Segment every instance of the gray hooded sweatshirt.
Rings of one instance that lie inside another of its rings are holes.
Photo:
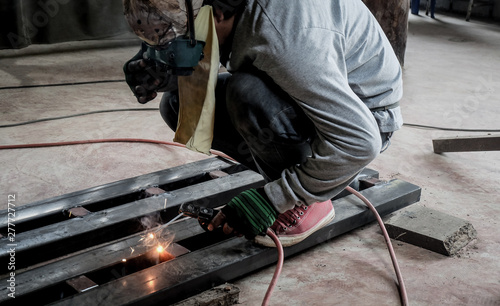
[[[402,98],[402,75],[400,65],[388,40],[373,15],[360,0],[250,0],[236,27],[228,71],[237,71],[243,67],[251,65],[266,73],[286,92],[293,98],[315,125],[317,136],[312,143],[312,155],[303,163],[284,170],[280,179],[267,183],[264,189],[277,210],[282,213],[296,205],[309,204],[330,199],[343,190],[361,170],[377,156],[381,149],[381,132],[391,132],[400,128],[403,122],[399,107],[373,113],[370,109],[391,105]]]

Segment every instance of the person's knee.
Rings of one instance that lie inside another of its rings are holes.
[[[175,91],[167,92],[163,93],[163,95],[159,107],[161,116],[168,126],[175,132],[177,128],[179,108],[179,101],[178,92],[176,89]]]

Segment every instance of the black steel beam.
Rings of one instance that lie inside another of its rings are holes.
[[[241,238],[233,238],[185,255],[172,260],[107,283],[83,293],[75,295],[55,303],[55,305],[140,305],[169,304],[208,289],[214,286],[241,276],[273,263],[277,261],[277,251],[272,248],[263,248]],[[330,224],[317,232],[301,243],[286,249],[285,254],[290,256],[375,220],[369,210],[357,199],[352,195],[334,201],[334,206],[336,210],[336,217]],[[382,216],[419,201],[421,190],[418,186],[399,180],[392,181],[363,190],[362,194],[370,200]]]
[[[218,158],[214,158],[113,183],[26,205],[21,211],[22,224],[30,224],[25,231],[16,232],[16,300],[8,298],[8,288],[0,288],[0,303],[48,304],[69,296],[65,301],[84,305],[88,303],[84,294],[95,292],[98,304],[152,304],[185,298],[274,262],[276,258],[275,251],[257,246],[242,239],[233,239],[219,233],[205,233],[195,220],[189,219],[170,225],[169,231],[175,233],[174,241],[193,252],[163,263],[148,262],[144,265],[142,260],[151,254],[151,247],[140,243],[143,227],[139,222],[141,217],[160,216],[162,224],[175,216],[181,204],[187,202],[210,207],[215,207],[225,203],[242,190],[259,186],[264,183],[261,176],[237,164]],[[373,219],[368,211],[349,197],[341,198],[347,194],[343,193],[334,199],[337,216],[332,224],[316,233],[301,244],[286,249],[287,257],[368,222]],[[366,168],[350,186],[356,189],[368,188],[362,192],[373,201],[384,214],[418,201],[415,196],[420,194],[419,188],[405,182],[395,181],[383,184],[360,184],[360,180],[378,177],[378,172]],[[77,218],[53,220],[49,217],[80,206],[88,208],[89,214],[80,214]],[[78,294],[74,286],[67,285],[79,279],[86,279],[99,285]],[[158,186],[165,189],[165,193],[137,200],[137,195],[150,186]],[[139,282],[140,289],[125,290],[120,286],[128,282]],[[162,276],[165,269],[177,270],[167,282]],[[124,293],[125,302],[120,298],[112,301],[104,296],[114,299],[113,290]],[[208,175],[211,171],[226,170],[230,175]],[[0,261],[8,259],[8,252],[0,250]],[[103,208],[102,203],[109,200],[115,202]],[[126,264],[121,264],[122,258],[127,258]],[[192,260],[199,261],[192,268]],[[40,227],[39,219],[44,219]],[[131,246],[135,251],[131,256]],[[101,210],[92,210],[98,206]]]
[[[487,136],[468,136],[448,138],[441,138],[433,139],[433,143],[434,153],[457,152],[487,151],[500,151],[500,136],[496,135],[489,135]]]
[[[161,185],[170,183],[205,174],[204,173],[227,168],[236,164],[220,158],[209,158],[204,160],[175,167],[107,184],[43,200],[20,206],[16,208],[16,226],[31,219],[39,219],[45,216],[62,213],[62,211],[75,207],[111,199],[137,192],[150,186]],[[0,212],[0,228],[7,227],[7,209]]]
[[[112,241],[112,237],[106,237],[109,242],[97,247],[92,247],[71,256],[66,256],[35,268],[31,267],[28,272],[19,271],[16,280],[17,291],[18,300],[23,299],[29,302],[35,292],[40,292],[47,288],[82,275],[95,272],[105,267],[112,266],[124,258],[134,258],[148,251],[148,247],[140,242],[146,232],[139,232],[128,237]],[[194,219],[187,219],[169,226],[168,232],[176,234],[173,242],[182,241],[185,246],[194,249],[198,249],[219,239],[212,235],[205,234]],[[366,168],[351,185],[354,188],[359,189],[359,180],[378,177],[378,172]],[[209,191],[212,193],[210,198],[203,198],[200,204],[212,207],[220,205],[220,198],[216,189]],[[182,192],[191,189],[190,192],[198,192],[200,185],[193,185],[187,189],[175,191],[169,195],[174,196],[180,196]],[[35,252],[39,244],[25,246],[29,249],[29,255],[40,257],[39,252]],[[0,288],[0,303],[8,301],[6,288]],[[233,190],[224,187],[224,181],[216,181],[222,185],[222,191],[234,194]],[[60,237],[52,236],[53,242],[48,244],[60,244]],[[82,232],[68,231],[67,237],[81,233]],[[29,235],[37,236],[41,233],[31,231]],[[164,198],[156,197],[159,203],[164,203]],[[140,200],[135,207],[139,211],[139,205],[145,201]],[[170,180],[183,176],[181,175],[175,176],[171,175]],[[219,178],[229,176],[226,174],[215,177]],[[138,214],[129,215],[132,220]],[[75,199],[71,193],[68,198]],[[128,180],[124,180],[126,189]],[[147,183],[150,181],[142,179],[142,181]],[[246,175],[254,172],[245,172]],[[131,255],[131,249],[135,252]],[[121,184],[111,184],[115,186]],[[97,197],[97,201],[102,200]],[[233,179],[238,178],[234,175]]]
[[[73,218],[33,230],[16,234],[16,267],[21,268],[100,244],[136,233],[143,229],[139,218],[146,216],[152,216],[160,213],[168,220],[178,214],[178,208],[182,203],[193,202],[203,206],[220,205],[225,203],[242,191],[249,188],[260,186],[264,183],[261,175],[249,170],[248,170],[180,189],[158,196],[147,198],[87,215],[80,218]],[[9,248],[3,248],[0,252],[0,262],[7,262],[9,257]],[[8,267],[5,265],[0,268],[0,273],[6,273]]]
[[[93,249],[60,259],[38,267],[25,271],[17,271],[16,280],[16,301],[8,296],[9,291],[6,286],[0,287],[0,304],[9,303],[14,304],[24,299],[27,304],[33,304],[36,300],[36,293],[41,292],[47,288],[79,276],[92,273],[104,267],[108,267],[120,262],[124,258],[128,260],[138,257],[150,251],[151,247],[141,242],[141,239],[150,231],[144,231],[134,235],[102,245]],[[199,226],[197,220],[188,218],[172,224],[164,232],[175,236],[172,242],[176,243],[194,236],[205,234],[205,231]],[[115,275],[118,279],[120,276],[121,271],[117,271]]]

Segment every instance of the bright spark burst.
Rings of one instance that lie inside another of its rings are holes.
[[[147,224],[147,228],[152,229],[140,236],[139,242],[141,242],[144,247],[148,249],[156,248],[157,253],[161,253],[167,249],[169,245],[173,242],[174,237],[173,233],[172,233],[165,229],[172,223],[184,215],[179,214],[167,223],[158,226],[154,228],[150,227],[150,224]],[[134,248],[130,247],[131,251],[131,255],[135,251]],[[165,201],[165,208],[166,206],[166,199]]]
[[[154,248],[159,253],[166,251],[169,245],[173,242],[174,236],[173,234],[165,230],[165,227],[160,226],[152,231],[141,235],[140,241],[144,247],[148,249]],[[133,253],[134,249],[131,248]]]

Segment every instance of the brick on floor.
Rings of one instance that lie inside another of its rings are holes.
[[[412,244],[444,255],[450,256],[455,254],[478,236],[472,224],[466,220],[452,216],[442,212],[418,205],[412,205],[395,213],[391,217],[385,221],[385,225],[390,237],[394,239]]]

